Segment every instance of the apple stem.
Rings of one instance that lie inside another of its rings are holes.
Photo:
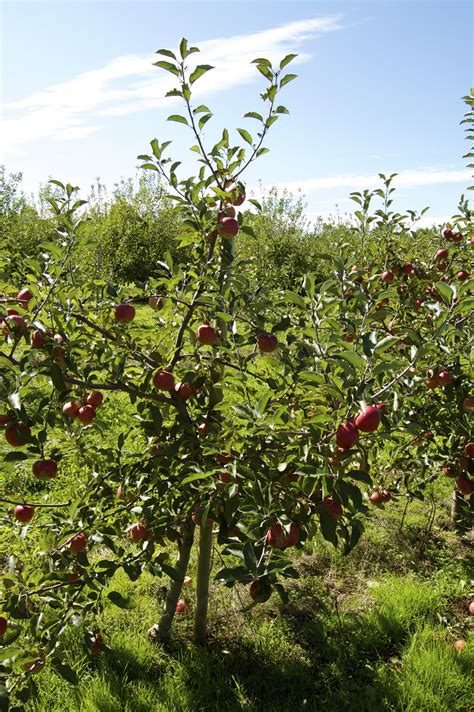
[[[171,580],[167,595],[163,612],[158,626],[157,635],[158,640],[162,642],[167,642],[170,638],[172,624],[176,610],[176,606],[180,596],[184,579],[187,571],[194,539],[194,532],[195,526],[192,520],[188,520],[183,524],[182,537],[179,546],[179,552],[175,568],[178,574],[178,580]]]
[[[199,552],[198,559],[196,590],[196,604],[194,624],[194,642],[199,645],[205,645],[207,629],[207,617],[209,593],[209,583],[211,568],[212,538],[212,526],[209,522],[208,525],[200,528]]]

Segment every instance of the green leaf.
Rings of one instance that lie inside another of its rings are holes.
[[[237,130],[240,135],[244,141],[251,145],[253,144],[253,141],[252,137],[249,132],[244,129],[238,128]]]
[[[374,348],[373,353],[377,356],[389,349],[393,344],[399,342],[400,338],[396,336],[387,336],[377,343]]]
[[[67,665],[56,660],[52,661],[52,667],[55,672],[68,682],[73,685],[78,685],[79,679],[76,673],[72,668]]]
[[[273,67],[272,66],[271,62],[268,59],[264,58],[259,58],[252,60],[251,64],[252,63],[257,64],[261,64],[266,66],[269,68]]]
[[[281,114],[289,114],[289,110],[284,106],[280,105],[275,110],[276,113]]]
[[[169,115],[171,116],[167,117],[167,121],[172,121],[188,125],[188,121],[185,116],[179,115]]]
[[[253,112],[246,112],[248,113],[244,114],[244,118],[252,118],[256,119],[260,121],[263,121],[263,117],[259,113],[255,112],[251,111]]]
[[[175,60],[177,59],[175,55],[171,50],[165,49],[160,49],[155,52],[155,53],[160,54],[164,56],[166,56]]]
[[[207,122],[212,118],[212,114],[206,114],[200,118],[198,122],[199,128],[200,129],[202,129]]]
[[[282,87],[296,78],[297,78],[298,75],[294,74],[287,74],[281,79],[280,83],[280,87]]]
[[[154,66],[157,66],[173,74],[178,77],[180,76],[180,72],[178,68],[172,64],[168,62],[160,60],[160,61],[153,63]]]
[[[177,89],[172,89],[167,92],[166,91],[165,97],[183,97],[183,92]]]
[[[257,68],[260,73],[266,78],[270,81],[273,81],[273,74],[272,72],[266,65],[262,64],[257,64]]]
[[[7,462],[17,462],[25,460],[29,458],[29,454],[22,452],[9,451],[4,457],[4,461]]]
[[[183,37],[180,42],[180,48],[179,46],[181,57],[184,60],[187,56],[188,53],[187,48],[187,39]]]
[[[279,64],[280,69],[282,69],[286,66],[298,56],[297,54],[288,54],[290,55],[286,55],[280,62],[280,66]]]
[[[189,78],[189,81],[191,85],[198,79],[203,75],[214,68],[213,66],[209,65],[198,65],[191,74]]]
[[[118,591],[110,591],[107,596],[110,601],[115,605],[123,609],[132,609],[136,607],[136,603],[130,598],[126,598],[121,595]]]
[[[451,304],[455,291],[453,288],[444,282],[438,280],[434,286],[440,295],[447,304]]]
[[[341,358],[349,363],[356,368],[360,370],[364,369],[366,362],[364,358],[359,354],[354,351],[347,350],[337,354],[337,358]]]

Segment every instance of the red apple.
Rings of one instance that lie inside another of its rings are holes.
[[[218,473],[218,477],[219,481],[225,484],[227,484],[233,481],[233,479],[229,473],[224,471]]]
[[[159,370],[154,373],[153,378],[153,382],[156,389],[159,390],[170,391],[174,389],[175,383],[174,377],[172,373],[167,371],[163,371]]]
[[[225,217],[220,220],[218,227],[219,234],[223,237],[235,237],[239,230],[239,225],[238,221],[234,218],[230,217]]]
[[[468,397],[463,400],[463,409],[467,412],[474,410],[474,398],[472,397]]]
[[[220,211],[219,216],[219,220],[220,220],[225,217],[228,217],[235,218],[236,214],[236,210],[235,209],[232,205],[227,205],[229,206],[226,206]]]
[[[242,205],[245,200],[245,192],[243,186],[240,184],[235,185],[228,189],[228,192],[232,194],[230,200],[233,205],[238,206]]]
[[[188,383],[184,382],[180,382],[175,385],[174,390],[176,394],[180,399],[180,400],[187,401],[195,395],[195,391],[193,389]]]
[[[58,466],[56,462],[52,459],[45,459],[43,460],[38,460],[34,462],[32,467],[33,475],[39,480],[43,480],[43,481],[52,479],[57,473]]]
[[[450,228],[446,228],[443,233],[444,237],[446,240],[451,241],[453,237],[453,232]]]
[[[78,416],[79,409],[81,408],[81,404],[78,402],[68,402],[63,405],[62,410],[63,414],[68,417],[75,418]]]
[[[439,248],[441,249],[438,249],[435,256],[437,261],[444,261],[448,258],[449,254],[448,250],[444,248]]]
[[[115,316],[115,320],[120,323],[125,323],[133,321],[136,315],[136,311],[132,304],[125,303],[116,306],[114,312]]]
[[[134,524],[130,529],[130,538],[135,542],[141,540],[147,540],[151,537],[151,533],[147,526],[145,522],[141,521]]]
[[[454,478],[458,476],[458,472],[457,468],[454,467],[449,465],[447,465],[442,468],[444,475],[450,478]]]
[[[102,406],[104,395],[99,391],[93,391],[87,396],[86,403],[87,405],[91,406],[96,409]]]
[[[72,571],[74,572],[66,572],[66,577],[69,582],[73,583],[77,582],[80,578],[80,576],[78,572]]]
[[[29,522],[33,517],[35,513],[35,509],[33,506],[25,504],[26,505],[16,505],[13,510],[15,519],[23,523]]]
[[[456,480],[456,486],[458,490],[463,494],[468,495],[472,494],[474,491],[474,480],[471,480],[466,477],[461,477]]]
[[[373,492],[370,496],[370,500],[372,503],[377,505],[382,503],[383,501],[383,496],[381,491],[378,490]]]
[[[271,353],[275,351],[277,347],[278,343],[276,335],[271,333],[265,332],[260,332],[256,337],[257,344],[259,348],[262,353]]]
[[[474,458],[474,443],[467,443],[464,447],[464,451],[467,456],[468,457],[472,459]]]
[[[474,615],[474,601],[470,602],[468,610],[471,615]]]
[[[344,450],[349,449],[358,442],[359,435],[358,430],[355,424],[349,421],[341,424],[338,428],[336,434],[336,442],[338,447],[344,449]]]
[[[383,490],[382,491],[382,500],[384,503],[390,501],[391,497],[391,496],[390,492],[385,489]]]
[[[381,418],[379,410],[375,405],[367,405],[364,410],[355,417],[355,425],[359,431],[370,433],[375,431],[378,427],[381,421]]]
[[[457,652],[461,652],[465,647],[466,646],[466,642],[464,640],[460,639],[459,638],[453,645],[453,646]]]
[[[440,371],[437,375],[437,381],[443,385],[449,385],[452,381],[452,375],[450,371],[445,369],[445,370]]]
[[[300,537],[300,530],[298,524],[293,521],[290,526],[290,530],[287,535],[283,527],[280,523],[273,524],[267,534],[267,542],[271,547],[281,549],[297,544]]]
[[[84,532],[80,532],[71,538],[68,545],[71,552],[73,553],[77,553],[81,552],[85,550],[87,545],[87,537]]]
[[[459,281],[464,281],[468,279],[469,278],[469,274],[468,272],[464,270],[460,270],[457,274],[457,277]]]
[[[92,655],[96,655],[100,653],[102,649],[103,645],[103,639],[100,633],[96,633],[95,637],[91,643],[90,644],[90,648],[89,648]]]
[[[322,501],[322,505],[327,511],[331,517],[336,520],[340,519],[343,515],[343,509],[340,503],[332,498],[331,496],[326,496]]]
[[[424,300],[420,298],[416,298],[418,299],[415,299],[415,305],[417,309],[420,309],[422,306],[424,302]]]
[[[86,425],[90,423],[94,420],[96,412],[94,407],[91,405],[84,405],[79,408],[77,415],[78,418],[82,424]]]
[[[4,323],[3,333],[7,335],[12,332],[15,336],[19,337],[25,333],[27,329],[26,321],[20,316],[16,314],[11,314],[4,318],[3,325]]]
[[[452,238],[453,242],[461,242],[463,238],[463,237],[462,233],[458,233],[460,232],[456,233],[455,233]]]
[[[32,292],[27,288],[23,288],[18,294],[16,299],[24,309],[28,309],[28,303],[33,296]]]
[[[250,586],[249,592],[251,597],[255,602],[260,603],[266,602],[270,597],[272,593],[272,586],[266,581],[258,580],[254,580]]]
[[[0,616],[0,638],[3,637],[7,629],[8,625],[8,621],[4,616]]]
[[[197,526],[201,525],[201,512],[200,514],[201,505],[198,503],[195,504],[191,517],[193,521]],[[208,516],[204,524],[205,528],[212,526],[213,522],[213,518]]]
[[[382,273],[381,278],[382,282],[389,283],[393,281],[394,279],[394,275],[393,271],[387,270],[386,270]]]
[[[404,264],[403,263],[402,269],[403,273],[408,275],[414,272],[414,266],[412,263],[408,262]]]
[[[465,457],[461,457],[458,461],[458,466],[460,471],[463,471],[468,470],[469,466],[469,458]]]
[[[0,427],[3,427],[13,422],[12,418],[10,415],[6,414],[0,414]]]
[[[37,329],[32,333],[30,341],[31,346],[34,348],[40,349],[45,347],[46,343],[44,334],[41,330]]]
[[[13,447],[21,447],[26,444],[27,441],[31,435],[31,431],[29,427],[22,423],[14,423],[7,427],[5,431],[5,436],[8,443]]]
[[[185,613],[187,609],[187,605],[185,600],[183,599],[179,599],[176,605],[176,612],[179,613]]]
[[[215,330],[211,325],[207,324],[202,324],[197,330],[196,336],[197,340],[200,344],[207,345],[211,345],[215,344],[218,340],[217,334]]]

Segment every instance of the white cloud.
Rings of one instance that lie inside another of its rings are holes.
[[[293,192],[311,193],[315,191],[339,188],[346,188],[352,191],[381,187],[382,183],[378,174],[368,175],[353,175],[341,175],[301,180],[275,184],[278,189],[286,189]],[[393,187],[413,188],[426,185],[454,183],[467,183],[472,182],[471,172],[467,170],[448,170],[425,169],[421,170],[407,170],[399,172],[393,180]]]
[[[173,83],[173,78],[152,66],[152,62],[160,58],[156,55],[148,56],[127,55],[113,59],[103,67],[82,73],[66,82],[53,85],[20,100],[5,104],[3,110],[7,117],[2,120],[0,127],[5,151],[14,152],[27,143],[49,140],[61,141],[82,138],[102,128],[104,117],[139,112],[171,102],[163,96]],[[337,16],[292,22],[282,26],[246,35],[240,35],[198,42],[202,53],[190,55],[189,62],[210,64],[217,67],[204,76],[196,86],[195,96],[226,90],[253,81],[258,75],[254,65],[249,64],[256,56],[265,56],[273,62],[290,52],[297,51],[302,44],[317,37],[322,33],[341,29]],[[302,52],[295,62],[306,62],[312,55]]]

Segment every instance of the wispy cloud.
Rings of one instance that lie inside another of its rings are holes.
[[[346,188],[352,191],[381,187],[381,180],[378,174],[368,175],[347,174],[342,175],[322,177],[282,183],[278,183],[276,187],[280,189],[286,189],[292,192],[300,191],[305,194],[311,193],[315,191],[342,188]],[[456,183],[467,183],[472,182],[471,172],[467,170],[448,170],[424,169],[422,170],[407,170],[399,172],[393,182],[394,187],[413,188],[428,185]]]
[[[47,140],[63,141],[83,138],[102,128],[106,117],[135,113],[172,103],[173,99],[165,99],[164,95],[174,81],[151,65],[157,59],[157,55],[147,56],[128,55],[113,59],[103,67],[82,73],[63,83],[53,85],[20,100],[3,105],[5,117],[0,125],[5,151],[17,151],[23,144]],[[190,62],[211,64],[217,68],[203,77],[196,86],[196,97],[233,88],[251,82],[258,76],[251,62],[256,56],[265,56],[273,62],[290,52],[299,51],[305,42],[316,39],[320,34],[341,29],[339,17],[334,16],[298,21],[255,33],[197,42],[202,53],[189,56]],[[300,53],[296,62],[305,62],[312,56],[308,53]]]

